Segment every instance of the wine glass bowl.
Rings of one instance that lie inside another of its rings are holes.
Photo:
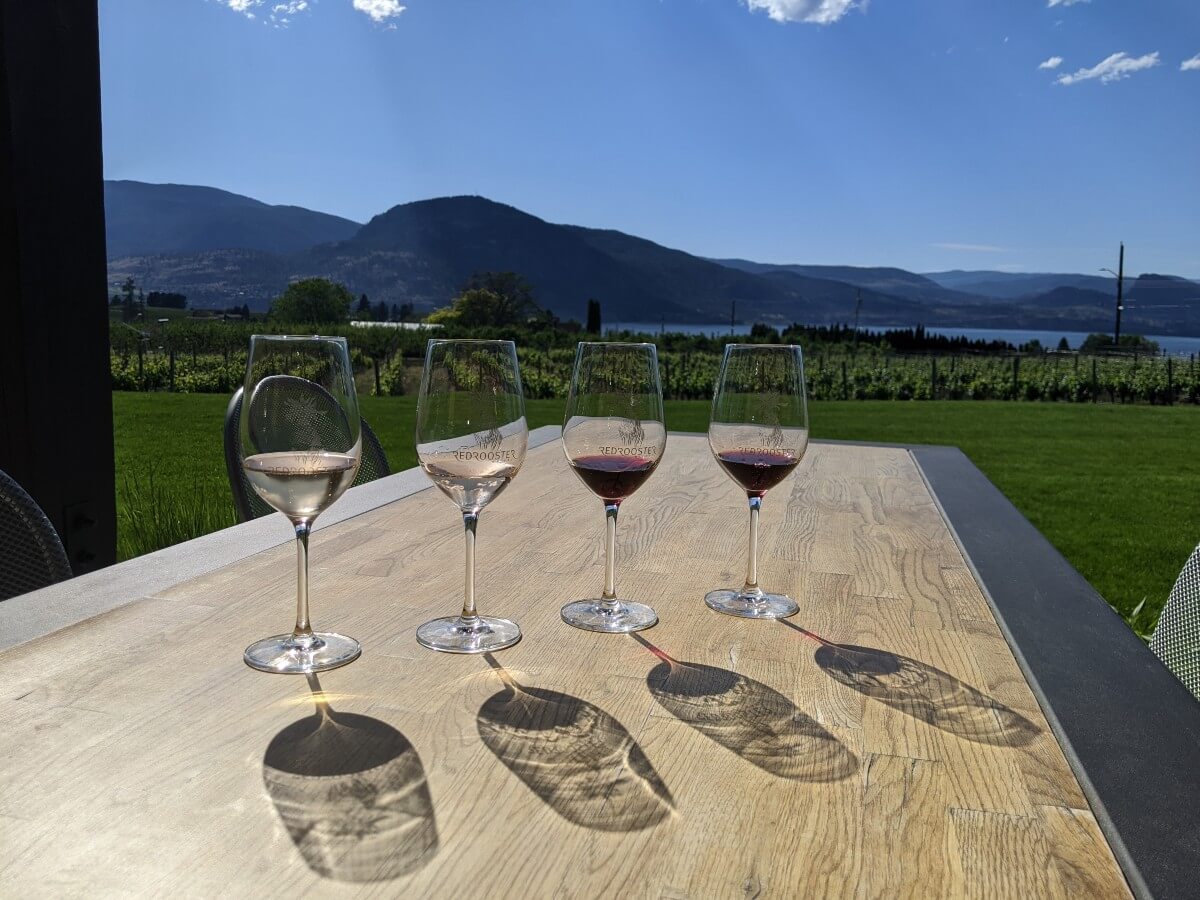
[[[361,428],[353,375],[344,337],[254,335],[251,342],[239,424],[241,463],[248,484],[264,502],[288,517],[297,537],[297,620],[293,633],[262,639],[245,650],[244,661],[253,668],[274,673],[307,674],[335,668],[355,660],[362,651],[358,641],[340,634],[312,632],[308,606],[308,542],[314,520],[352,485],[361,460]]]
[[[602,596],[568,603],[561,610],[563,621],[575,627],[595,632],[626,633],[649,628],[657,622],[657,615],[649,605],[631,600],[617,600],[615,589],[615,533],[619,505],[645,483],[662,459],[667,439],[656,348],[653,344],[582,342],[578,346],[564,417],[562,443],[569,465],[586,487],[603,502],[606,513],[606,575]]]
[[[729,344],[726,348],[715,390],[708,435],[711,451],[723,470],[748,494],[751,516],[747,579],[741,590],[723,589],[707,593],[705,603],[717,612],[747,618],[783,618],[797,613],[798,603],[786,595],[764,591],[758,584],[757,565],[758,521],[762,500],[768,491],[783,482],[801,462],[808,446],[809,433],[802,350],[795,345]]]
[[[528,431],[515,345],[511,341],[431,340],[428,344],[418,401],[416,431],[417,457],[430,480],[461,510],[466,536],[466,567],[463,612],[458,616],[439,618],[421,625],[416,640],[428,649],[453,653],[484,653],[509,647],[521,639],[519,627],[509,619],[479,616],[475,608],[474,558],[477,523],[480,512],[505,489],[519,471],[527,453]]]

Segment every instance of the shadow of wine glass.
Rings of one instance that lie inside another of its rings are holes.
[[[833,782],[850,776],[858,767],[858,758],[838,738],[805,713],[780,692],[752,678],[717,667],[675,660],[639,634],[630,634],[660,660],[645,679],[652,695],[665,710],[722,746],[769,773],[783,778],[814,782]]]
[[[309,868],[326,878],[351,882],[386,881],[416,870],[436,854],[439,842],[432,801],[423,766],[415,748],[399,731],[384,722],[363,715],[333,712],[314,674],[308,679],[316,707],[315,714],[285,727],[271,741],[262,759],[264,784],[288,832]]]
[[[622,832],[641,830],[658,824],[671,814],[674,804],[672,796],[641,749],[621,723],[592,703],[557,691],[521,686],[489,653],[484,657],[504,682],[504,687],[485,701],[477,714],[477,727],[482,740],[491,752],[549,807],[570,822],[599,831]]]
[[[874,648],[832,643],[793,623],[778,621],[820,643],[814,655],[817,665],[834,680],[934,727],[974,742],[1013,747],[1025,746],[1035,739],[1041,729],[1023,715],[936,667],[908,657]]]

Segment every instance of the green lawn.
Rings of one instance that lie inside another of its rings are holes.
[[[1125,617],[1145,598],[1145,608],[1134,625],[1142,633],[1150,630],[1181,566],[1200,537],[1200,510],[1190,496],[1196,472],[1195,436],[1200,428],[1199,408],[1000,402],[814,402],[811,413],[814,437],[958,445]],[[227,397],[212,395],[114,393],[121,558],[152,550],[164,534],[171,543],[234,522],[222,454],[221,425]],[[363,397],[362,413],[379,435],[394,470],[416,465],[413,447],[414,398]],[[707,427],[708,403],[699,401],[668,402],[668,426],[674,430],[703,431]],[[561,401],[532,401],[527,406],[531,426],[560,423]]]

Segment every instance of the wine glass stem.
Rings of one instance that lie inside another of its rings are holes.
[[[308,577],[308,560],[309,538],[311,531],[311,523],[307,522],[295,523],[295,531],[297,542],[297,619],[293,637],[301,639],[311,638],[312,634],[309,616]]]
[[[759,590],[757,572],[757,554],[758,544],[759,514],[762,501],[760,497],[750,497],[749,501],[750,513],[750,524],[748,558],[748,565],[746,583],[743,589],[743,593],[757,593]]]
[[[478,618],[475,605],[475,548],[478,513],[464,512],[463,517],[465,529],[465,584],[462,617],[467,623],[474,623]]]
[[[605,505],[606,519],[606,559],[605,582],[602,598],[601,607],[607,610],[615,611],[619,605],[615,591],[615,541],[617,520],[619,505],[614,503],[609,503]]]

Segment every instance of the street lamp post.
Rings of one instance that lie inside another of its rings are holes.
[[[1124,248],[1123,241],[1120,245],[1118,272],[1114,272],[1106,267],[1099,270],[1114,275],[1117,279],[1116,314],[1115,313],[1114,347],[1119,348],[1121,325],[1121,316],[1123,309],[1123,270]]]

